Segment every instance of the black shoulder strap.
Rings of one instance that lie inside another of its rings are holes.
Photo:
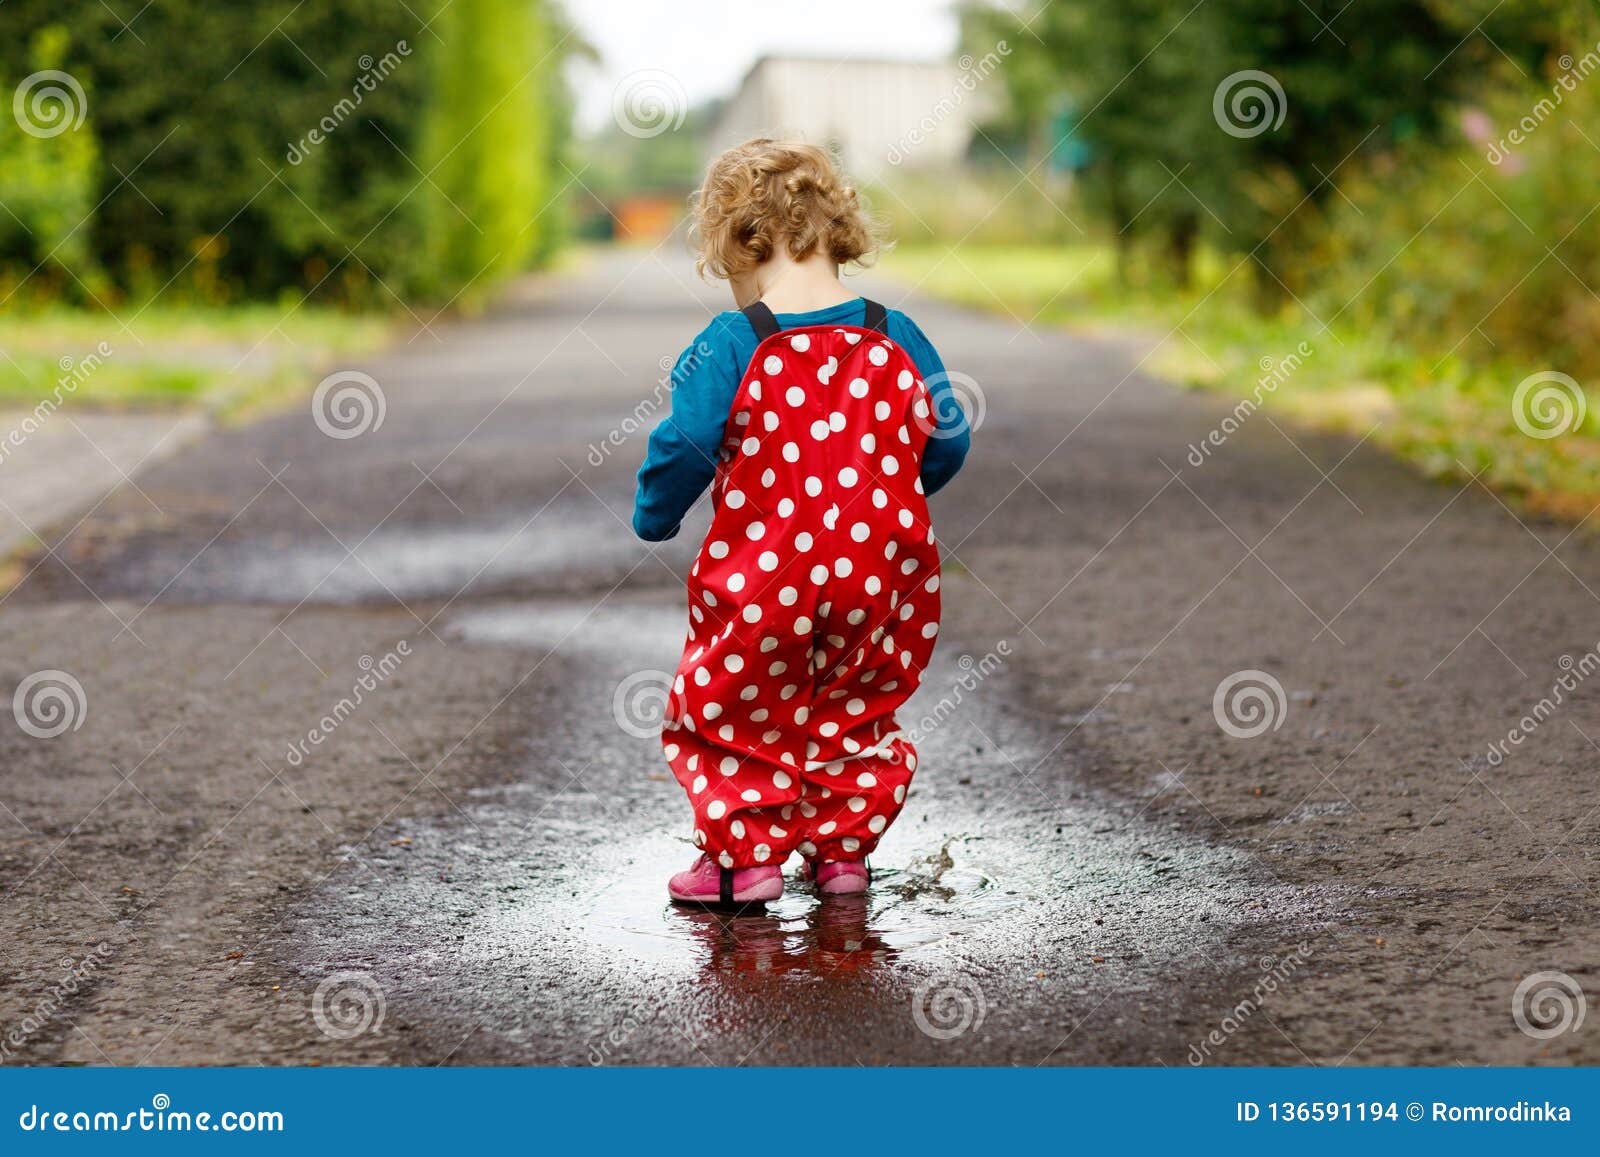
[[[743,314],[750,322],[756,334],[759,343],[780,332],[780,327],[773,312],[764,302],[758,300],[742,310]]]
[[[870,299],[865,299],[865,313],[863,323],[863,328],[878,332],[887,336],[886,326],[887,318],[887,312],[884,306],[877,302]]]

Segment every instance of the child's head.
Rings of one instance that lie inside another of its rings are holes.
[[[782,252],[798,263],[820,253],[837,265],[866,262],[877,246],[872,224],[853,187],[847,184],[827,152],[809,144],[757,138],[723,152],[712,163],[694,202],[694,235],[698,249],[696,265],[702,276],[733,280],[744,276]]]

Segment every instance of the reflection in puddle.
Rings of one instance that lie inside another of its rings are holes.
[[[864,896],[817,896],[791,872],[784,897],[764,907],[729,913],[673,905],[665,901],[659,873],[636,872],[605,891],[585,915],[584,924],[597,943],[616,951],[657,960],[686,953],[714,971],[794,972],[821,975],[864,971],[902,955],[973,931],[977,926],[1018,905],[1017,897],[1004,894],[985,873],[961,861],[967,840],[949,840],[938,852],[902,869],[875,869],[872,889]]]

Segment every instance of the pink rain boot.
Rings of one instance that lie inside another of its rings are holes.
[[[782,869],[776,865],[763,865],[740,869],[723,869],[709,855],[701,855],[690,868],[671,877],[669,884],[669,897],[676,903],[734,907],[776,900],[783,894]]]
[[[807,864],[807,877],[813,880],[818,892],[825,895],[841,895],[860,894],[867,890],[871,878],[870,869],[865,861],[831,861],[823,864]]]

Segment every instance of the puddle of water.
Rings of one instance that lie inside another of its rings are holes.
[[[276,539],[219,540],[191,563],[190,555],[171,562],[172,578],[163,596],[180,601],[226,597],[235,601],[296,602],[303,600],[344,605],[399,599],[444,598],[539,579],[559,578],[573,571],[572,559],[583,559],[585,582],[595,581],[593,575],[623,572],[646,552],[622,534],[595,534],[594,512],[551,506],[530,523],[523,517],[492,525],[382,528],[360,542],[352,554],[323,532]],[[155,560],[151,574],[168,569]]]
[[[1261,954],[1240,929],[1270,920],[1268,890],[1246,883],[1244,854],[1215,848],[1075,792],[1057,763],[1037,768],[1044,745],[1008,707],[1003,673],[993,675],[952,714],[931,711],[965,672],[955,648],[943,650],[905,716],[947,719],[922,740],[923,762],[906,808],[874,858],[876,881],[867,897],[818,899],[797,881],[766,911],[735,915],[676,908],[665,900],[665,879],[692,859],[680,789],[664,777],[657,742],[624,736],[611,718],[611,694],[622,677],[641,669],[671,669],[682,643],[682,614],[676,597],[633,597],[598,609],[556,601],[493,607],[456,615],[449,629],[467,641],[559,651],[545,685],[528,689],[542,706],[523,778],[477,792],[461,814],[400,827],[410,844],[369,850],[352,882],[361,894],[320,896],[284,949],[311,972],[377,961],[395,1012],[434,1024],[487,1026],[489,1056],[555,1062],[578,1060],[601,1039],[607,1059],[667,1063],[709,1059],[736,1064],[778,1014],[798,1017],[779,1059],[855,1060],[893,1038],[902,1060],[929,1043],[906,1020],[908,994],[921,979],[954,972],[982,976],[991,1017],[1034,1062],[1062,1037],[1062,1008],[1085,1016],[1118,994],[1140,1008],[1190,998],[1201,980]],[[1035,977],[1050,977],[1054,1005],[1036,1008]],[[808,994],[819,984],[831,995],[819,1005]],[[618,1044],[615,1025],[632,1025]]]

